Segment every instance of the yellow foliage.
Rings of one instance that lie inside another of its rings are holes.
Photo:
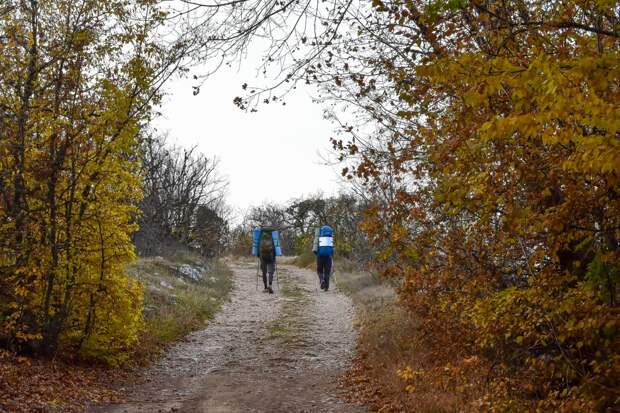
[[[26,346],[50,355],[61,350],[118,364],[136,341],[142,328],[142,291],[140,285],[127,277],[124,266],[135,258],[130,234],[136,230],[137,204],[141,197],[137,142],[142,125],[149,120],[151,103],[158,95],[150,86],[151,59],[137,44],[144,41],[143,34],[155,21],[128,27],[122,22],[132,7],[151,8],[150,4],[132,5],[123,1],[82,0],[82,6],[71,0],[40,2],[36,9],[17,4],[0,16],[0,40],[0,65],[0,217],[0,339],[12,346]],[[101,18],[106,20],[105,30],[91,30],[100,25]]]

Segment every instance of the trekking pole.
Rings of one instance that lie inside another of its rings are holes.
[[[317,261],[317,272],[316,270],[317,279],[315,283],[314,284],[314,290],[316,293],[316,295],[319,295],[319,289],[321,286],[322,278],[323,274],[318,275],[320,274],[318,273],[319,265]]]
[[[315,279],[316,279],[315,284],[315,292],[318,297],[319,294],[319,287],[321,283],[321,278],[319,274],[318,276],[318,270]]]
[[[260,259],[257,259],[257,264],[256,281],[256,292],[258,289],[259,279],[259,275]]]

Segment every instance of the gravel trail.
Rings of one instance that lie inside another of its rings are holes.
[[[353,310],[349,299],[335,289],[325,292],[317,289],[316,274],[312,271],[285,265],[279,265],[279,287],[273,295],[262,292],[262,284],[256,289],[256,265],[245,262],[232,262],[234,286],[230,302],[226,303],[206,329],[189,335],[187,339],[173,347],[161,361],[143,373],[137,384],[125,390],[126,398],[125,403],[94,408],[92,413],[107,412],[118,413],[167,412],[366,412],[363,408],[347,404],[338,397],[337,378],[349,361],[356,337],[353,325]]]

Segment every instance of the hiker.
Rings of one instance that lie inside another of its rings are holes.
[[[264,285],[264,291],[273,294],[272,286],[275,270],[276,272],[276,257],[282,255],[279,240],[279,235],[278,231],[271,227],[262,227],[254,230],[253,243],[253,255],[257,256],[260,260],[260,268]]]
[[[330,226],[326,225],[319,228],[315,231],[315,237],[313,245],[313,251],[317,258],[317,271],[320,282],[321,289],[325,291],[329,290],[329,282],[332,269],[333,247],[333,230]]]

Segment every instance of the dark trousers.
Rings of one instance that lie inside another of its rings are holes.
[[[260,268],[262,272],[263,283],[265,288],[272,285],[275,269],[275,259],[271,259],[261,257],[260,262]],[[267,273],[270,276],[267,280]]]
[[[317,271],[320,281],[326,285],[326,287],[329,287],[329,281],[331,273],[332,267],[332,256],[317,256]]]

